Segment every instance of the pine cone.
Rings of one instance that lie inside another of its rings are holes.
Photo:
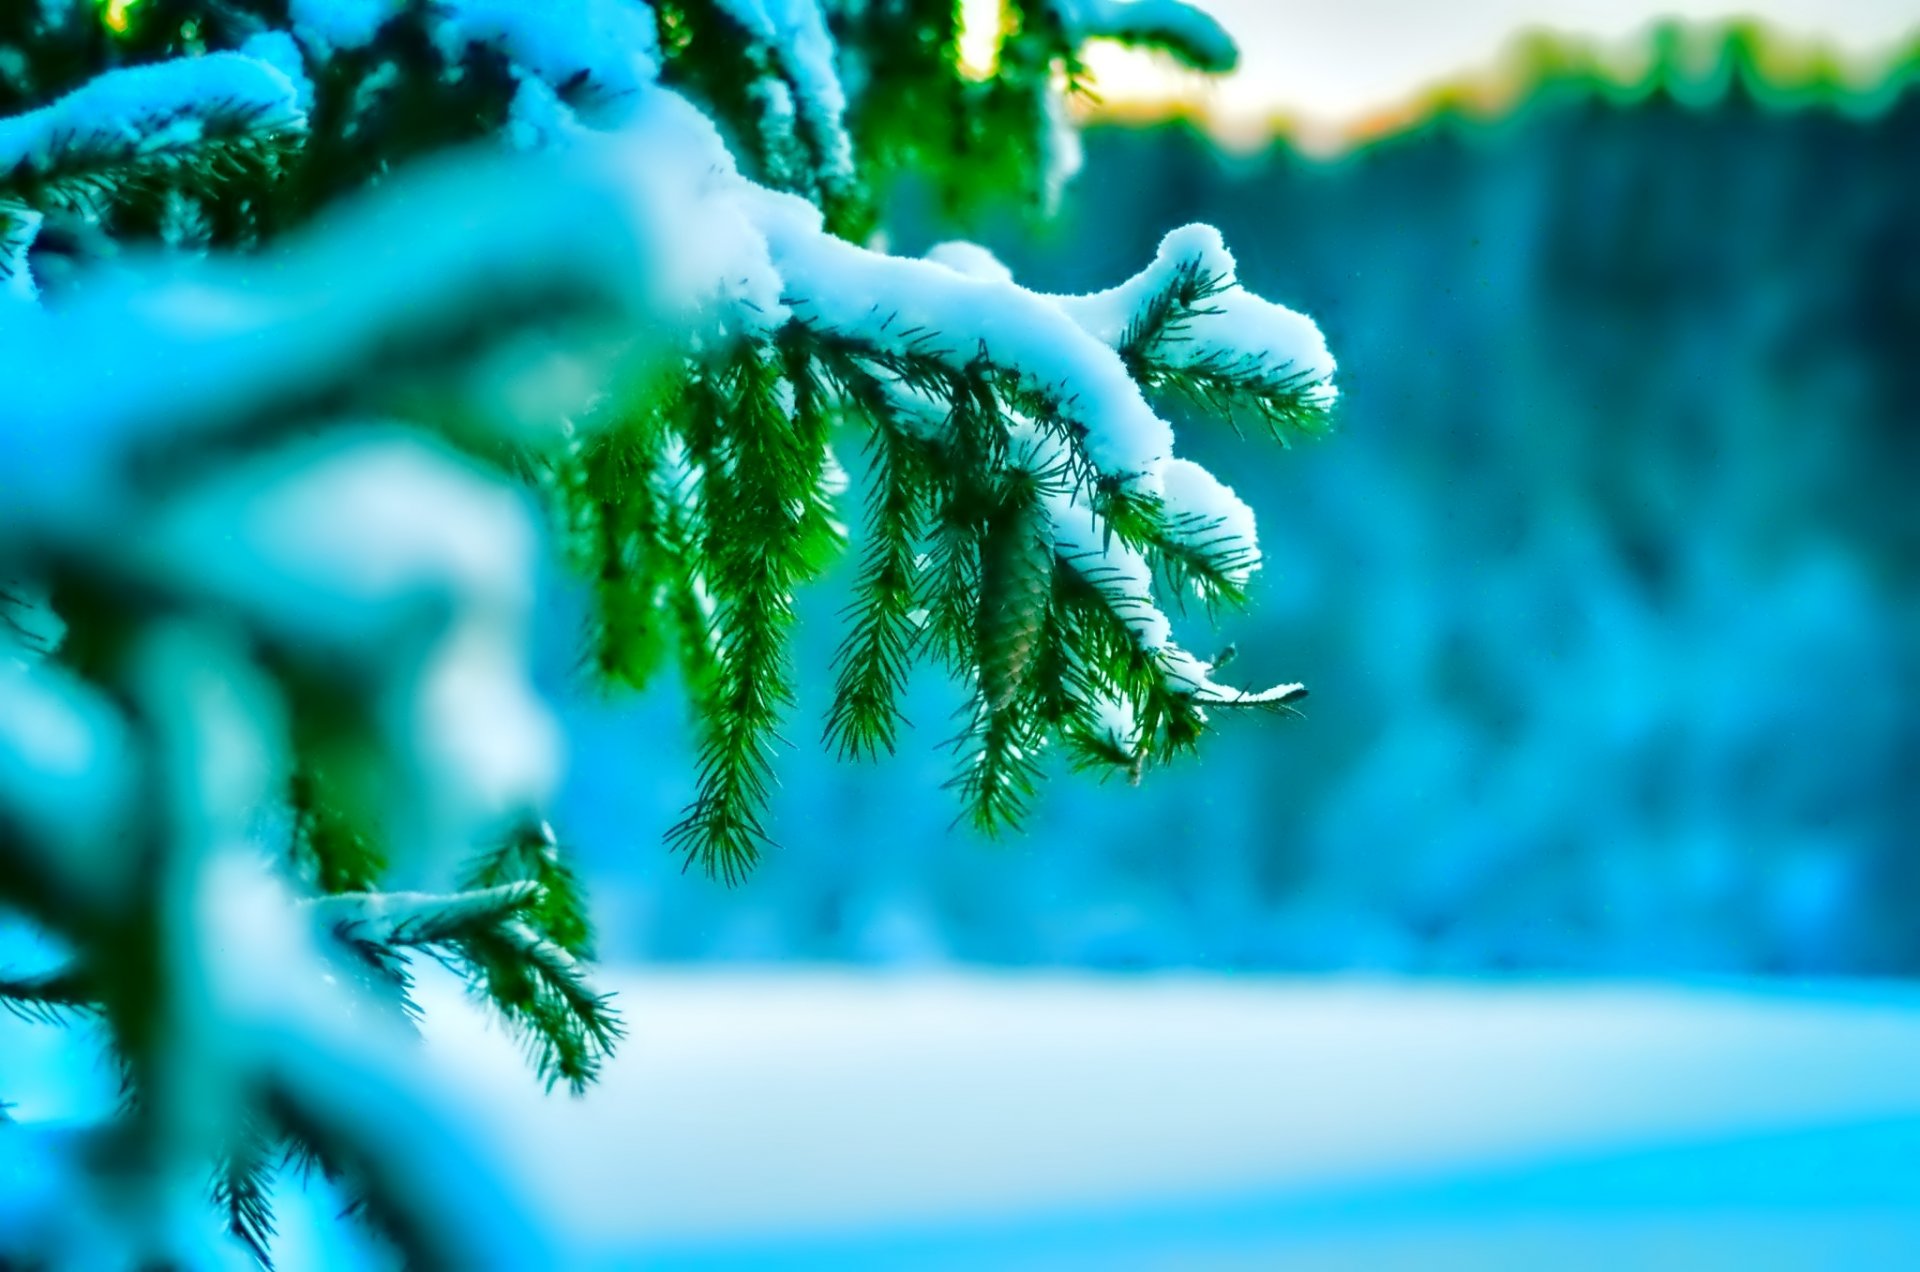
[[[990,520],[982,547],[978,646],[981,683],[990,710],[996,714],[1010,705],[1029,674],[1043,636],[1052,596],[1053,576],[1052,527],[1035,507],[1027,505],[1004,509]]]

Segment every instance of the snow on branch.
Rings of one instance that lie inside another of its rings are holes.
[[[1235,43],[1217,21],[1195,5],[1176,0],[1046,0],[1074,44],[1094,39],[1104,39],[1166,51],[1197,70],[1215,73],[1233,71],[1239,58]]]
[[[419,947],[441,944],[507,921],[535,903],[540,888],[529,880],[458,893],[388,892],[337,893],[313,899],[306,906],[319,924],[331,927],[350,927],[365,939],[387,945]]]
[[[667,533],[677,514],[647,518],[646,549],[681,564],[682,583],[655,572],[646,607],[666,604],[686,633],[679,648],[709,725],[699,797],[675,838],[729,873],[751,859],[770,777],[768,744],[792,695],[785,645],[793,592],[838,534],[823,480],[829,414],[850,409],[906,433],[897,471],[916,474],[892,506],[919,522],[930,553],[893,533],[852,691],[863,705],[835,707],[843,738],[885,738],[885,704],[919,636],[982,686],[980,729],[1030,757],[1057,731],[1112,739],[1110,702],[1125,699],[1143,745],[1159,756],[1189,745],[1210,705],[1269,705],[1298,696],[1298,686],[1235,691],[1175,644],[1160,592],[1237,602],[1261,559],[1250,510],[1222,483],[1173,454],[1173,430],[1154,402],[1171,393],[1286,435],[1320,429],[1334,400],[1332,358],[1310,320],[1247,292],[1218,233],[1201,225],[1173,232],[1143,272],[1103,293],[1067,298],[1027,291],[977,249],[951,245],[931,260],[903,260],[837,238],[814,203],[755,184],[739,172],[709,117],[656,81],[663,55],[646,8],[630,0],[448,0],[427,17],[446,58],[488,47],[519,77],[517,140],[550,148],[533,156],[408,176],[395,192],[323,221],[264,275],[252,261],[219,261],[52,315],[18,307],[0,321],[13,346],[57,366],[64,350],[86,349],[92,374],[37,377],[0,386],[15,429],[0,441],[0,461],[38,453],[32,482],[8,489],[25,463],[0,464],[6,519],[57,524],[60,510],[114,500],[139,473],[114,469],[163,436],[171,446],[338,412],[395,365],[465,359],[532,315],[593,321],[615,341],[648,327],[682,363],[683,386],[661,400],[654,437],[682,448],[698,477],[689,533]],[[829,114],[839,106],[812,0],[726,0],[714,8],[781,56]],[[497,685],[502,646],[476,628],[455,628],[411,670],[419,701],[452,704],[470,674]],[[1054,566],[1018,617],[1047,659],[1031,660],[996,632],[1002,541],[1017,522]],[[1207,27],[1179,5],[1077,5],[1072,32],[1177,29],[1204,46]],[[521,773],[519,761],[477,751],[452,712],[422,736],[469,740],[447,771]],[[226,597],[268,595],[279,558],[262,557]],[[628,559],[633,546],[609,539],[598,550]],[[365,268],[368,243],[380,245],[381,269]]]
[[[218,53],[107,72],[46,107],[0,121],[0,199],[15,199],[39,208],[62,207],[97,213],[135,193],[168,185],[211,185],[253,168],[270,168],[307,126],[298,88],[281,70],[263,60],[237,53]]]
[[[817,211],[800,199],[763,193],[755,196],[756,223],[766,235],[785,286],[785,301],[804,325],[878,354],[931,358],[959,372],[981,363],[1006,371],[1023,389],[1048,397],[1077,428],[1086,458],[1105,476],[1149,480],[1152,467],[1172,450],[1172,429],[1153,412],[1113,351],[1085,338],[1058,306],[1009,282],[965,276],[933,262],[889,257],[824,234]]]

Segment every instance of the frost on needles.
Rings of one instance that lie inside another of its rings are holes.
[[[1286,705],[1301,686],[1231,686],[1173,640],[1170,610],[1242,602],[1261,558],[1252,512],[1214,475],[1175,454],[1171,401],[1287,441],[1326,427],[1335,364],[1310,320],[1249,293],[1213,229],[1176,228],[1138,274],[1092,296],[1042,295],[964,241],[906,260],[877,249],[876,213],[903,174],[928,182],[958,212],[999,196],[1043,204],[1072,149],[1060,106],[1088,38],[1126,39],[1213,71],[1233,58],[1212,20],[1172,0],[1008,0],[992,73],[961,72],[956,5],[925,0],[138,0],[49,0],[0,13],[0,899],[55,940],[45,961],[0,975],[0,1001],[37,1020],[99,1019],[126,1076],[126,1108],[79,1138],[0,1127],[0,1175],[40,1190],[0,1187],[0,1263],[208,1266],[232,1245],[271,1258],[274,1178],[291,1166],[336,1176],[368,1223],[422,1266],[550,1267],[557,1259],[407,1048],[418,959],[447,965],[518,1034],[547,1085],[591,1083],[624,1026],[590,981],[587,906],[545,813],[564,744],[527,671],[539,554],[551,543],[593,589],[584,663],[605,687],[638,687],[672,667],[689,694],[701,743],[695,798],[671,837],[690,863],[730,880],[752,868],[796,674],[788,652],[795,592],[843,550],[861,561],[825,732],[849,756],[899,745],[901,687],[916,660],[939,662],[972,693],[952,781],[966,814],[989,831],[1018,823],[1051,756],[1132,776],[1191,747],[1221,710]]]

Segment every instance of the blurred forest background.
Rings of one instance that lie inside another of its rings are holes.
[[[1844,86],[1818,67],[1788,83],[1763,35],[1656,36],[1652,68],[1628,83],[1596,71],[1578,48],[1537,42],[1511,99],[1489,116],[1471,86],[1435,97],[1394,129],[1330,157],[1278,140],[1256,154],[1225,154],[1181,121],[1094,127],[1082,172],[1053,224],[991,227],[984,237],[1027,284],[1073,292],[1120,281],[1171,225],[1199,219],[1221,227],[1251,288],[1316,316],[1340,360],[1345,397],[1334,437],[1288,452],[1200,421],[1183,430],[1185,451],[1230,481],[1258,512],[1268,562],[1249,614],[1229,616],[1239,681],[1306,680],[1303,718],[1233,718],[1196,760],[1127,789],[1064,775],[1049,785],[1027,833],[995,844],[949,824],[953,689],[930,676],[917,688],[901,753],[877,765],[838,764],[818,743],[846,578],[803,599],[802,700],[770,829],[781,847],[737,890],[688,873],[657,844],[690,795],[694,771],[679,695],[667,686],[642,703],[572,699],[576,769],[561,823],[592,871],[608,959],[775,959],[1318,970],[1907,974],[1920,970],[1920,499],[1920,102],[1908,57],[1881,84]],[[554,681],[567,683],[572,615],[552,632]],[[953,232],[925,213],[901,248],[917,250]]]

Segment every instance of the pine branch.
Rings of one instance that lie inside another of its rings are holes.
[[[976,827],[989,835],[1019,824],[1032,800],[1040,775],[1039,760],[1046,744],[1045,694],[1034,684],[1034,672],[1047,661],[1041,642],[1057,630],[1049,625],[1054,579],[1054,555],[1049,524],[1038,508],[1039,484],[1031,478],[1009,484],[1003,505],[988,522],[980,546],[980,594],[975,642],[968,655],[977,670],[977,685],[961,771],[952,783],[960,792]]]
[[[549,1089],[563,1080],[576,1096],[592,1083],[626,1031],[608,997],[593,991],[580,964],[567,951],[518,920],[479,928],[448,941],[475,987],[510,1022],[519,1027],[539,1077]]]
[[[676,532],[671,502],[686,502],[676,490],[661,490],[655,476],[659,439],[620,430],[607,435],[581,457],[578,504],[584,505],[584,532],[589,540],[583,552],[594,581],[595,613],[590,652],[604,684],[643,689],[664,664],[673,646],[671,624],[661,623],[661,611],[672,609],[674,592],[694,586],[694,565],[686,556],[686,536]],[[699,643],[706,642],[703,623]]]
[[[383,928],[371,924],[354,907],[367,897],[379,894],[342,893],[316,901],[325,929],[345,956],[343,970],[353,977],[366,999],[396,1009],[401,1020],[416,1028],[424,1013],[414,995],[414,976],[404,951]]]
[[[29,253],[42,224],[41,214],[16,200],[0,199],[0,303],[5,303],[6,299],[29,300],[35,296],[36,290],[29,265]]]
[[[1164,593],[1179,600],[1195,594],[1210,608],[1245,604],[1248,580],[1261,561],[1257,546],[1250,544],[1220,516],[1191,511],[1171,512],[1163,499],[1117,488],[1104,488],[1096,497],[1096,507],[1109,533],[1142,553],[1158,572]]]
[[[366,939],[390,948],[420,948],[449,944],[518,918],[538,900],[539,886],[531,881],[518,880],[486,888],[447,893],[387,892],[344,894],[317,899],[309,904],[324,916],[337,916],[363,930]]]
[[[1224,300],[1240,286],[1232,272],[1197,254],[1178,259],[1160,285],[1150,290],[1128,321],[1115,347],[1133,379],[1144,387],[1182,395],[1203,410],[1236,425],[1250,418],[1266,426],[1275,438],[1286,444],[1295,437],[1322,435],[1329,425],[1328,397],[1321,377],[1261,350],[1210,344],[1202,330],[1229,319]]]
[[[70,964],[51,971],[25,976],[0,976],[0,1007],[22,1020],[44,1024],[69,1024],[80,1018],[98,1015],[101,1009],[97,994],[89,977],[76,965]]]
[[[1134,380],[1144,383],[1151,379],[1154,349],[1163,343],[1180,339],[1198,317],[1217,316],[1222,311],[1207,304],[1234,285],[1231,276],[1195,256],[1180,259],[1163,286],[1152,291],[1128,322],[1116,347]]]
[[[1286,446],[1297,439],[1325,436],[1331,425],[1331,414],[1322,381],[1311,372],[1272,362],[1263,356],[1222,350],[1188,362],[1150,361],[1143,382],[1149,387],[1185,397],[1206,412],[1225,420],[1237,427],[1250,420],[1264,426],[1273,438]]]
[[[835,656],[836,682],[834,701],[826,727],[826,739],[845,757],[875,757],[882,748],[892,753],[901,721],[900,705],[919,632],[915,605],[919,568],[916,546],[923,517],[925,481],[907,441],[882,426],[869,433],[868,450],[874,492],[869,515],[867,556],[848,611],[853,624]]]
[[[955,508],[952,498],[945,501],[929,541],[919,594],[924,646],[957,676],[972,674],[981,590],[979,568],[985,523]]]
[[[824,436],[823,406],[811,392],[800,393],[775,362],[748,348],[728,363],[705,371],[697,392],[690,393],[692,434],[705,471],[708,581],[715,603],[716,658],[713,679],[706,697],[698,794],[669,835],[669,844],[715,876],[734,883],[752,867],[767,837],[761,818],[773,779],[771,750],[780,719],[793,700],[786,640],[793,620],[793,591],[809,572],[807,530],[810,502],[817,497]]]
[[[1023,701],[1014,701],[994,711],[983,692],[975,695],[967,727],[953,742],[963,752],[960,770],[945,786],[958,792],[966,815],[982,834],[996,835],[1021,825],[1035,796],[1042,773],[1040,761],[1047,742],[1043,724]]]
[[[716,672],[714,605],[706,581],[710,569],[704,555],[708,539],[704,469],[693,459],[685,436],[666,416],[692,409],[675,391],[643,430],[617,429],[585,455],[582,499],[588,501],[593,540],[586,549],[597,597],[594,655],[609,683],[644,689],[670,652],[676,657],[686,689],[704,709]]]
[[[594,935],[588,913],[583,885],[565,861],[551,826],[544,821],[516,829],[480,858],[461,884],[465,890],[486,890],[513,884],[530,884],[537,890],[534,898],[512,910],[538,933],[575,957],[592,960]]]
[[[238,1241],[260,1268],[273,1272],[272,1248],[276,1232],[271,1181],[275,1163],[269,1138],[255,1125],[245,1127],[234,1146],[217,1162],[209,1187],[210,1200],[223,1217],[227,1231]]]
[[[796,128],[795,84],[780,62],[767,32],[759,31],[747,18],[767,19],[758,5],[736,6],[716,0],[668,0],[656,7],[668,82],[684,85],[729,124],[735,136],[749,145],[754,167],[771,185],[818,200],[819,188]]]
[[[1244,692],[1213,683],[1205,666],[1172,645],[1154,597],[1154,575],[1175,596],[1196,593],[1210,605],[1241,602],[1259,554],[1249,524],[1233,524],[1215,508],[1245,509],[1223,486],[1188,467],[1180,471],[1183,492],[1201,506],[1178,507],[1127,482],[1095,473],[1074,418],[1076,406],[1007,372],[977,365],[962,374],[907,331],[905,351],[811,328],[805,332],[845,397],[881,405],[867,410],[891,441],[927,448],[938,488],[926,554],[917,560],[921,639],[910,647],[894,640],[871,665],[901,679],[911,654],[923,648],[981,687],[967,726],[954,741],[968,756],[954,781],[978,825],[995,830],[1016,823],[1034,791],[1040,752],[1057,732],[1078,764],[1140,775],[1143,765],[1191,750],[1205,728],[1207,705],[1282,706],[1301,692],[1296,685]],[[986,636],[1004,626],[1007,614],[982,603],[1003,594],[1004,557],[990,528],[1009,481],[1023,474],[1056,503],[1049,515],[1077,519],[1082,528],[1050,547],[1045,571],[1073,580],[1076,605],[1059,613],[1036,606],[1016,647]],[[1190,266],[1172,272],[1172,285],[1152,291],[1161,304],[1142,306],[1124,339],[1142,366],[1153,366],[1184,339],[1188,323],[1215,316],[1207,303],[1228,288],[1227,275]],[[886,678],[870,673],[865,700],[886,701]],[[865,596],[856,603],[856,625],[874,606]]]
[[[518,1031],[540,1078],[550,1088],[563,1080],[576,1095],[591,1083],[625,1031],[608,997],[593,990],[574,955],[533,926],[538,921],[556,922],[563,931],[584,916],[567,914],[567,902],[550,903],[540,883],[523,879],[448,895],[405,893],[343,894],[309,902],[360,952],[381,950],[404,965],[404,950],[425,951],[459,974]]]

